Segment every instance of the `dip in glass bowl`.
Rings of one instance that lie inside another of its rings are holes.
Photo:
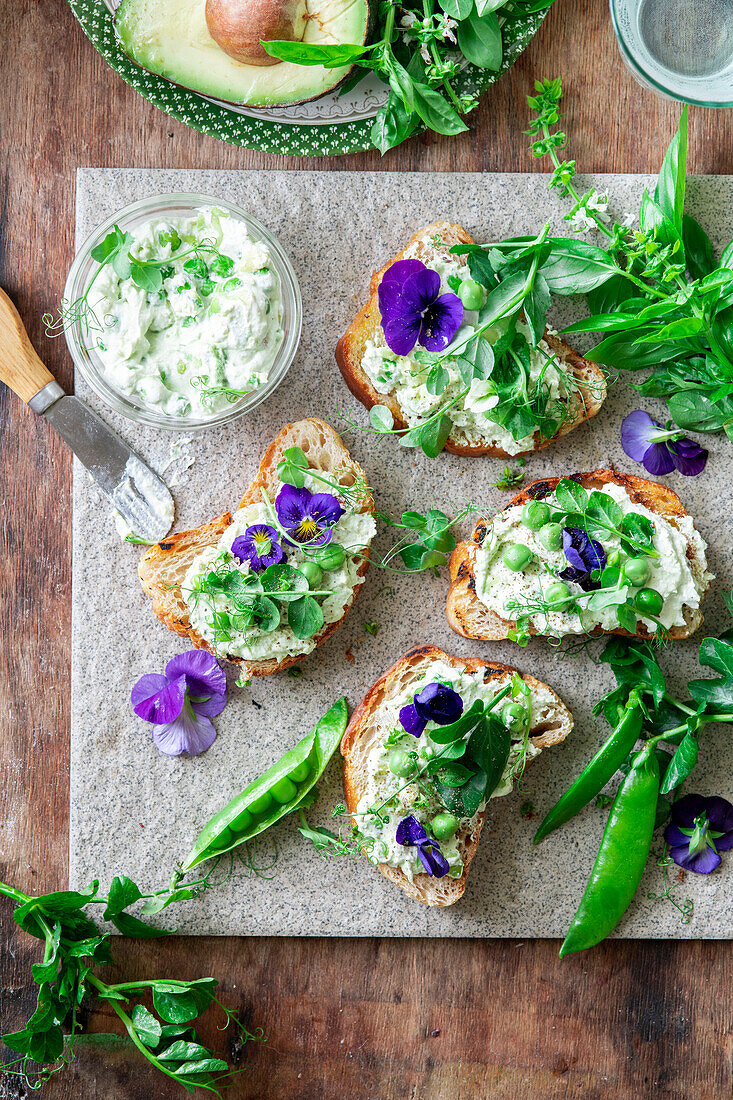
[[[295,354],[301,333],[302,307],[297,279],[289,259],[277,240],[255,219],[228,201],[197,194],[177,193],[147,198],[122,209],[97,228],[81,247],[68,276],[63,299],[63,329],[76,366],[97,395],[117,412],[149,426],[188,431],[229,422],[260,404],[282,382]]]

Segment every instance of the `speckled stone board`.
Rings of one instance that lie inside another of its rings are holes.
[[[431,909],[407,898],[364,861],[324,860],[300,836],[287,818],[255,855],[261,866],[278,861],[258,877],[240,869],[227,883],[165,914],[181,933],[210,934],[554,937],[564,934],[590,871],[605,815],[593,806],[534,850],[530,841],[537,822],[520,810],[528,802],[544,813],[606,735],[607,725],[591,715],[592,702],[612,685],[611,673],[596,661],[602,643],[572,659],[558,660],[545,642],[535,639],[528,647],[467,641],[452,633],[445,620],[446,577],[394,577],[372,570],[344,626],[301,664],[302,678],[280,674],[231,691],[230,704],[216,720],[219,735],[211,750],[197,758],[168,758],[154,749],[149,727],[130,712],[129,689],[142,672],[158,671],[187,645],[157,622],[136,578],[138,548],[121,543],[104,499],[80,466],[74,475],[71,872],[73,886],[126,873],[147,889],[162,887],[208,817],[308,731],[327,706],[343,693],[353,708],[376,678],[402,653],[416,643],[433,642],[453,654],[494,658],[531,672],[554,687],[575,713],[575,731],[563,745],[543,755],[528,769],[519,791],[493,802],[463,900],[448,910]],[[125,203],[161,192],[194,191],[230,199],[255,215],[282,241],[299,276],[304,306],[303,339],[288,377],[275,394],[246,418],[196,436],[189,479],[175,489],[178,528],[192,527],[235,505],[257,468],[261,453],[284,423],[312,414],[338,425],[337,408],[366,425],[366,413],[345,388],[332,355],[335,342],[366,297],[370,272],[401,248],[413,230],[442,217],[462,223],[479,240],[536,232],[547,219],[561,232],[563,208],[541,175],[420,174],[82,169],[77,180],[77,242]],[[451,513],[471,499],[493,513],[508,497],[492,487],[504,462],[442,455],[433,460],[366,433],[349,432],[345,440],[370,477],[379,507],[393,511],[437,506]],[[662,875],[652,860],[635,901],[616,934],[632,937],[719,938],[733,934],[731,867],[709,877],[688,875],[673,896],[694,899],[694,918],[685,925],[671,902],[649,897],[662,891]],[[710,544],[709,564],[717,578],[705,604],[706,627],[713,633],[728,625],[721,592],[733,584],[733,489],[729,441],[714,435],[707,472],[698,478],[667,477]],[[527,461],[528,480],[615,464],[621,470],[642,473],[621,451],[618,428],[625,413],[641,405],[663,417],[659,402],[641,401],[623,380],[613,386],[600,417]],[[733,178],[709,177],[691,180],[687,210],[704,224],[717,248],[733,238]],[[729,726],[706,731],[693,789],[733,796],[733,743]],[[78,391],[158,470],[170,455],[173,436],[136,426],[104,409],[79,379]],[[635,210],[648,177],[606,176],[587,181],[608,192],[619,216]],[[700,634],[662,656],[672,687],[695,674]],[[339,763],[333,761],[309,820],[326,824],[330,809],[341,797]],[[583,314],[584,304],[574,300],[550,316],[559,325]],[[363,629],[372,620],[381,625],[375,637]],[[377,547],[389,545],[384,531]]]

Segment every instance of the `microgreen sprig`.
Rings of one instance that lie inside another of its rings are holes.
[[[113,963],[109,932],[86,912],[90,906],[105,906],[101,917],[125,935],[151,939],[170,934],[127,912],[131,906],[143,900],[142,915],[155,913],[175,901],[190,899],[211,886],[216,863],[206,876],[189,880],[179,878],[175,887],[145,895],[132,880],[122,875],[113,878],[108,895],[100,895],[98,881],[81,891],[60,891],[36,897],[0,882],[0,893],[14,901],[14,921],[22,930],[44,943],[43,961],[33,965],[33,978],[39,987],[37,1008],[22,1030],[2,1036],[4,1043],[21,1057],[3,1066],[4,1073],[17,1073],[31,1089],[37,1087],[73,1059],[82,1029],[81,1014],[85,997],[91,994],[106,1002],[117,1016],[131,1042],[155,1068],[191,1093],[196,1087],[220,1096],[220,1086],[233,1075],[227,1063],[201,1044],[193,1023],[211,1005],[216,1005],[239,1031],[240,1042],[263,1038],[261,1031],[252,1035],[216,996],[217,981],[212,977],[185,981],[163,978],[107,983],[95,971],[96,966]],[[145,993],[152,993],[153,1013],[138,998]]]

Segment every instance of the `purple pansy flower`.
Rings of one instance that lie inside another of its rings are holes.
[[[401,708],[399,714],[399,720],[405,731],[417,737],[421,736],[428,722],[432,721],[439,725],[448,725],[458,720],[463,710],[463,702],[459,694],[443,683],[434,682],[429,684],[413,697],[413,702]]]
[[[443,877],[449,872],[449,865],[440,848],[438,841],[428,836],[424,827],[413,815],[409,815],[399,822],[396,831],[396,842],[406,847],[415,846],[421,863],[426,873],[434,877]]]
[[[647,471],[656,476],[669,474],[675,468],[685,476],[695,476],[702,472],[707,462],[708,451],[687,437],[680,431],[669,426],[665,430],[644,411],[638,410],[626,416],[621,427],[621,443],[626,454],[635,461],[643,464]]]
[[[440,275],[415,258],[394,262],[379,283],[378,298],[385,340],[390,349],[398,355],[409,355],[417,342],[432,352],[443,351],[452,340],[463,319],[463,304],[455,293],[449,292],[440,295]]]
[[[175,756],[185,752],[191,755],[198,755],[210,747],[217,735],[210,718],[222,712],[227,700],[226,676],[213,655],[194,649],[173,658],[167,665],[164,674],[145,674],[137,682],[131,691],[131,702],[136,715],[154,726],[152,737],[159,750],[168,755]]]
[[[329,542],[332,536],[332,528],[343,515],[343,509],[336,496],[326,493],[313,493],[305,487],[299,489],[286,483],[278,494],[275,503],[278,519],[288,533],[293,544],[323,545]]]
[[[671,820],[664,831],[664,837],[670,849],[669,853],[675,863],[687,870],[697,873],[708,874],[717,868],[721,862],[719,852],[733,849],[733,805],[721,796],[705,797],[695,794],[688,794],[671,805]]]
[[[231,552],[240,562],[248,562],[254,572],[259,573],[269,566],[283,562],[286,557],[282,548],[278,541],[279,535],[276,529],[271,526],[263,524],[256,524],[248,527],[243,535],[237,537],[232,543]]]
[[[589,536],[581,527],[568,527],[563,529],[563,550],[569,566],[560,572],[559,576],[564,580],[576,583],[586,592],[600,588],[600,580],[592,580],[591,573],[595,570],[602,570],[606,564],[606,554],[601,544]]]

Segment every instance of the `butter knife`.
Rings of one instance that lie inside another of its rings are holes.
[[[174,501],[166,485],[107,425],[101,418],[78,398],[65,393],[35,352],[17,310],[4,291],[0,288],[0,380],[16,393],[32,410],[45,418],[61,436],[110,500],[111,505],[121,515],[133,534],[142,541],[157,542],[165,537],[173,523]]]

